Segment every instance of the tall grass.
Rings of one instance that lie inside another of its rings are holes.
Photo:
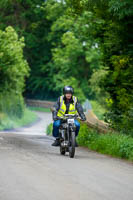
[[[107,154],[115,157],[124,158],[133,161],[133,138],[130,136],[129,136],[122,134],[115,133],[99,134],[96,130],[89,128],[88,128],[87,124],[83,123],[82,123],[80,131],[78,137],[78,141],[79,145],[87,147],[90,149],[94,150],[103,154]]]

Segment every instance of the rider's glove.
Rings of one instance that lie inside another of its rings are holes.
[[[86,118],[84,114],[83,114],[80,116],[82,121],[86,121]]]
[[[53,119],[54,121],[58,120],[57,116],[54,116]]]
[[[58,113],[54,111],[52,114],[53,115],[53,119],[54,121],[58,120],[57,114]]]
[[[58,116],[53,116],[53,120],[56,121],[60,119]]]

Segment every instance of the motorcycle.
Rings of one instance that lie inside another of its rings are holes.
[[[78,115],[69,114],[65,114],[63,118],[59,118],[61,119],[61,125],[59,129],[60,145],[60,151],[61,155],[65,155],[66,152],[69,152],[69,156],[70,158],[74,158],[75,152],[76,139],[75,132],[76,131],[75,120],[76,119],[78,118]]]

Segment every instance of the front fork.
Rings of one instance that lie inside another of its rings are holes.
[[[63,130],[60,134],[60,139],[61,143],[65,143],[63,145],[64,147],[72,145],[71,144],[71,139],[70,141],[71,135],[74,131],[75,133],[76,128],[75,125],[71,126],[69,125],[66,130]]]
[[[71,142],[70,137],[71,139],[71,134],[75,133],[76,129],[75,125],[71,126],[68,126],[67,131],[67,133],[68,145],[71,146]]]
[[[67,130],[61,130],[60,135],[60,142],[62,147],[66,148],[68,145],[68,127]]]

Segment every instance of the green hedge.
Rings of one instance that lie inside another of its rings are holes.
[[[90,149],[94,150],[103,154],[107,154],[113,156],[126,159],[131,160],[133,161],[133,138],[130,136],[125,135],[116,133],[98,134],[97,131],[89,128],[88,127],[85,123],[81,125],[81,128],[79,133],[78,140],[79,145],[87,147]]]

